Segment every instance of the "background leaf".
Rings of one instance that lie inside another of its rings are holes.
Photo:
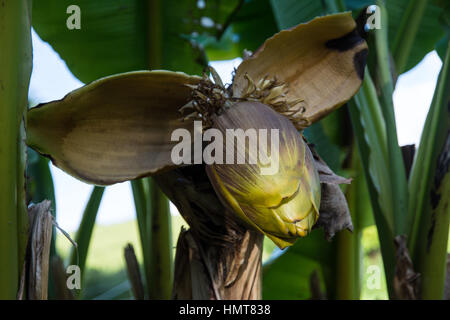
[[[270,0],[245,0],[236,13],[231,18],[231,25],[224,31],[218,43],[215,38],[205,36],[195,39],[205,46],[209,60],[219,60],[230,59],[242,56],[244,49],[248,50],[253,52],[261,46],[266,39],[278,32],[278,28],[274,17]]]
[[[206,61],[202,50],[195,43],[191,43],[189,36],[195,32],[199,34],[207,32],[215,36],[239,1],[235,0],[229,1],[210,0],[204,7],[198,5],[199,1],[186,1],[168,0],[164,1],[122,0],[113,1],[107,0],[80,0],[75,3],[71,0],[41,0],[33,9],[33,26],[43,40],[49,42],[67,64],[72,73],[85,84],[101,77],[113,74],[136,70],[149,69],[151,57],[150,51],[161,50],[158,54],[160,60],[158,64],[169,70],[176,71],[183,71],[190,74],[199,74]],[[69,16],[66,12],[67,7],[73,4],[79,5],[81,12],[81,30],[69,30],[66,25],[66,21]],[[165,42],[157,49],[148,44],[158,42]]]
[[[279,256],[275,255],[264,267],[263,278],[263,299],[307,299],[311,298],[310,284],[310,277],[315,270],[317,270],[321,279],[323,288],[325,287],[324,283],[328,283],[327,292],[332,297],[335,289],[332,280],[334,276],[333,263],[334,259],[333,244],[326,241],[322,230],[315,230],[307,237],[300,239],[291,247],[287,249]]]
[[[73,74],[84,83],[90,82],[98,78],[117,73],[134,70],[146,69],[147,62],[145,41],[141,41],[146,35],[146,27],[145,14],[146,10],[145,1],[127,0],[111,1],[106,0],[94,1],[83,0],[75,2],[68,0],[57,1],[47,0],[41,0],[38,5],[33,6],[33,27],[42,39],[50,44],[66,63]],[[81,12],[81,30],[69,30],[66,25],[66,21],[69,16],[66,12],[68,6],[73,4],[79,5]]]
[[[441,25],[440,20],[441,15],[443,15],[443,9],[432,2],[435,1],[428,1],[417,31],[407,62],[403,70],[397,70],[398,73],[402,73],[407,71],[419,63],[428,52],[434,50],[436,43],[441,39],[444,34],[444,31]],[[394,48],[394,44],[397,38],[405,37],[399,31],[400,25],[406,9],[410,1],[400,0],[391,0],[386,2],[386,7],[388,14],[388,37],[391,50]]]
[[[425,10],[424,14],[420,22],[405,68],[398,74],[408,71],[420,62],[426,54],[433,50],[439,40],[443,38],[444,32],[441,22],[445,15],[444,4],[438,5],[436,1],[428,1]],[[400,25],[406,9],[410,1],[406,0],[389,0],[385,2],[388,15],[388,35],[389,45],[391,49],[397,36],[401,37],[404,35],[398,34]],[[362,0],[345,0],[346,5],[349,10],[359,11],[366,6],[374,4],[376,1]]]
[[[271,0],[273,10],[279,29],[285,29],[290,28],[300,23],[306,22],[310,20],[315,17],[320,16],[327,12],[327,8],[324,1],[308,1],[286,0]]]

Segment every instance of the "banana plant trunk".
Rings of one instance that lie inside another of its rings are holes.
[[[31,43],[31,0],[1,0],[0,5],[0,125],[1,130],[0,145],[0,299],[15,299],[18,290],[19,280],[22,269],[28,237],[28,218],[25,197],[25,169],[26,155],[24,141],[25,133],[24,129],[25,113],[28,101],[27,97],[32,64]]]
[[[165,193],[176,206],[189,225],[189,230],[181,229],[176,250],[173,291],[172,299],[245,300],[261,299],[262,257],[263,235],[248,229],[244,226],[222,206],[213,189],[207,177],[204,166],[200,165],[177,169],[154,177]]]

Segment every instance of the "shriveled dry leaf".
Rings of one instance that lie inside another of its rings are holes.
[[[224,250],[222,257],[218,259],[217,255],[223,248],[212,246],[202,245],[193,232],[182,230],[180,234],[177,246],[175,278],[173,293],[173,299],[184,299],[203,300],[207,299],[222,300],[254,300],[261,299],[261,286],[262,266],[261,261],[263,236],[257,232],[246,231],[243,241],[232,250]]]
[[[353,232],[352,220],[346,199],[338,184],[321,183],[321,203],[319,213],[319,218],[315,226],[324,228],[326,238],[329,240],[339,231],[346,229]]]
[[[136,300],[144,300],[144,288],[138,262],[135,253],[133,245],[129,243],[124,249],[124,257],[126,262],[128,277],[130,282],[131,288],[133,295]]]
[[[182,73],[166,71],[143,71],[126,73],[100,79],[72,92],[61,100],[40,105],[28,111],[27,144],[50,158],[54,164],[73,176],[84,181],[101,185],[106,185],[148,175],[174,165],[170,158],[171,148],[178,142],[171,142],[171,133],[178,128],[193,129],[192,122],[180,121],[181,115],[177,110],[190,100],[191,90],[186,84],[197,84],[200,78]]]
[[[413,266],[412,260],[411,260],[407,246],[406,236],[401,235],[395,237],[394,241],[396,248],[396,264],[394,280],[394,288],[398,299],[415,300],[419,298],[420,282],[420,274],[415,272]]]
[[[365,41],[359,35],[356,29],[356,24],[352,17],[351,12],[346,12],[317,18],[288,30],[283,30],[266,41],[260,49],[251,57],[243,61],[237,70],[233,84],[233,94],[236,98],[245,96],[249,89],[249,83],[248,76],[256,84],[263,79],[275,79],[278,84],[285,84],[287,90],[283,90],[287,101],[305,100],[300,104],[305,108],[303,114],[298,104],[292,105],[282,112],[287,115],[301,128],[319,120],[349,100],[358,90],[362,82],[368,49]]]
[[[192,300],[193,294],[192,282],[191,278],[190,259],[189,247],[186,239],[187,231],[182,227],[179,234],[176,248],[177,247],[174,264],[175,265],[173,286],[172,295],[172,299],[175,300],[185,299],[186,300]]]
[[[312,145],[308,144],[313,156],[315,166],[319,174],[321,185],[321,198],[319,214],[319,218],[315,226],[324,228],[326,238],[329,240],[338,232],[345,229],[353,232],[353,226],[350,211],[344,194],[338,184],[350,184],[352,180],[337,175],[333,172],[318,154]]]
[[[30,235],[28,248],[29,252],[27,256],[27,271],[28,269],[27,293],[28,299],[35,300],[47,300],[48,284],[48,279],[50,252],[50,247],[52,235],[53,222],[53,217],[50,212],[51,208],[51,203],[49,200],[45,200],[29,208],[30,228]]]
[[[208,179],[203,165],[196,165],[179,168],[154,176],[157,183],[179,210],[190,226],[189,230],[182,229],[178,239],[175,263],[173,299],[233,299],[238,300],[261,299],[261,282],[262,270],[261,259],[263,240],[263,234],[244,227],[236,215],[230,212],[221,204]]]
[[[258,233],[251,231],[246,231],[243,240],[235,251],[235,255],[230,257],[227,268],[223,268],[222,270],[226,270],[221,278],[227,277],[226,278],[222,295],[223,299],[253,300],[260,299],[262,290],[261,286],[262,268],[261,257],[262,259],[262,241],[263,237]]]

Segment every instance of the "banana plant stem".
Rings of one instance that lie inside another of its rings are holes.
[[[382,28],[375,31],[375,38],[379,77],[381,93],[381,104],[384,118],[386,125],[386,132],[388,152],[388,164],[387,164],[392,190],[394,221],[394,231],[396,235],[406,235],[408,228],[412,223],[411,218],[408,214],[408,192],[406,174],[401,150],[398,143],[393,101],[393,83],[389,65],[389,54],[387,32],[387,13],[384,6],[384,2],[380,0],[376,2],[381,10],[382,24]]]
[[[411,211],[414,215],[415,220],[410,239],[409,248],[415,268],[421,275],[421,288],[420,293],[422,299],[442,299],[446,280],[447,268],[447,248],[450,219],[450,205],[449,201],[450,187],[450,174],[448,165],[450,144],[450,116],[448,112],[448,108],[450,101],[450,42],[448,42],[446,56],[441,70],[433,99],[422,135],[421,142],[418,149],[411,174],[410,191],[416,195],[416,199],[411,199]]]
[[[0,56],[0,127],[2,131],[0,138],[0,272],[0,299],[15,299],[18,287],[26,245],[28,221],[24,193],[24,173],[26,156],[22,141],[24,134],[23,124],[27,101],[28,86],[31,72],[31,28],[30,23],[31,1],[25,0],[17,0],[13,1],[2,1],[0,12],[0,41],[1,45]]]

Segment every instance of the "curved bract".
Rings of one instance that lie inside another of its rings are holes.
[[[301,104],[289,106],[288,110],[283,110],[283,114],[288,115],[301,129],[319,120],[349,100],[358,90],[362,83],[367,53],[367,44],[358,34],[356,30],[356,24],[352,17],[350,12],[315,18],[307,23],[301,24],[291,29],[282,31],[267,40],[259,50],[251,57],[241,63],[236,72],[233,84],[233,96],[238,97],[245,96],[249,88],[248,76],[257,85],[262,79],[275,80],[280,85],[284,85],[280,98],[289,101],[303,100]]]
[[[170,156],[171,149],[175,143],[170,141],[171,133],[177,128],[193,129],[192,122],[182,121],[178,109],[189,101],[192,90],[185,84],[197,84],[200,78],[182,73],[166,71],[140,71],[121,74],[100,79],[70,93],[61,100],[43,104],[29,110],[27,118],[27,145],[50,157],[54,164],[78,179],[100,185],[107,185],[136,178],[169,168],[173,165]]]

